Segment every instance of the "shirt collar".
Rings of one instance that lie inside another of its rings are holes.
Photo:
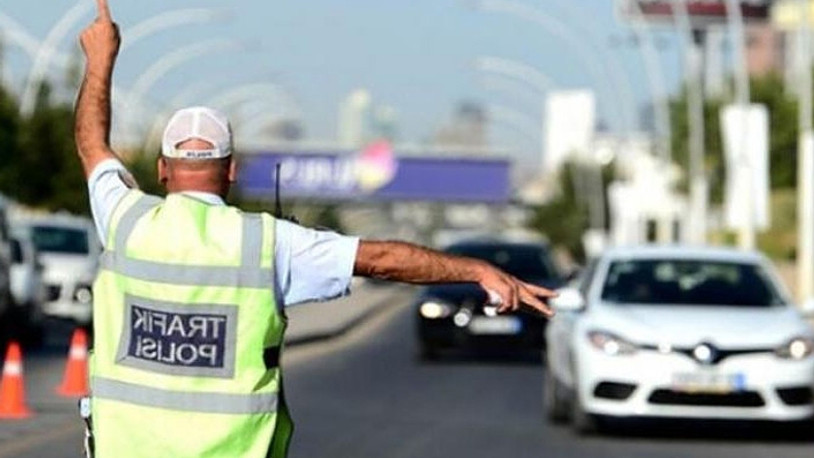
[[[211,205],[220,206],[224,206],[226,205],[223,199],[219,196],[215,194],[205,192],[195,191],[184,191],[179,194],[187,196]]]

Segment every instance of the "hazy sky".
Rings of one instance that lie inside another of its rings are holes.
[[[622,127],[624,107],[638,114],[651,95],[639,50],[625,43],[632,31],[615,17],[613,0],[506,0],[538,8],[556,25],[547,27],[507,14],[473,10],[460,0],[214,0],[192,1],[170,0],[110,0],[113,13],[126,35],[128,28],[163,11],[190,8],[219,8],[229,16],[215,23],[176,26],[132,45],[121,54],[115,82],[128,89],[149,66],[165,54],[190,45],[216,39],[230,39],[240,41],[247,49],[216,52],[189,61],[158,80],[147,95],[157,103],[168,102],[187,88],[187,103],[206,101],[236,85],[272,80],[286,87],[298,101],[309,138],[331,140],[335,135],[338,103],[354,88],[368,87],[376,102],[394,106],[399,113],[400,139],[419,142],[430,137],[438,125],[447,119],[455,103],[464,98],[509,108],[528,117],[519,119],[539,122],[542,100],[535,94],[511,82],[483,85],[483,73],[473,69],[473,60],[481,54],[513,59],[537,67],[559,88],[591,87],[598,90],[600,115],[604,122],[614,128]],[[77,0],[3,0],[0,10],[40,40]],[[670,91],[674,91],[679,77],[679,46],[670,30],[657,33],[663,43],[660,60]],[[497,126],[493,137],[515,148],[531,149],[533,139],[506,125]],[[30,57],[13,48],[7,58],[15,86],[20,86],[30,66]],[[88,12],[60,43],[62,53],[74,51],[78,31],[92,16]],[[94,0],[80,0],[92,6]]]

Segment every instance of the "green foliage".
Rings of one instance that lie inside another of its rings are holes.
[[[778,75],[772,74],[766,77],[752,80],[752,102],[766,105],[769,111],[770,133],[770,182],[773,189],[787,188],[796,186],[797,174],[798,108],[796,99],[785,91],[782,78]]]
[[[771,258],[779,260],[792,260],[796,257],[797,237],[797,195],[795,189],[787,188],[773,191],[770,197],[771,221],[771,228],[758,236],[758,247]]]
[[[11,96],[4,88],[0,87],[0,191],[10,195],[9,191],[14,189],[16,178],[8,166],[18,159],[19,154],[18,141],[20,126],[20,120],[18,114],[18,109],[15,101]]]
[[[65,210],[75,213],[88,214],[87,190],[81,165],[76,153],[73,132],[73,111],[69,105],[52,103],[50,86],[43,84],[40,89],[34,111],[30,116],[22,118],[17,115],[16,103],[5,101],[9,96],[0,95],[0,140],[5,158],[0,165],[0,191],[14,199],[28,205],[51,210]]]
[[[782,78],[776,74],[751,79],[751,102],[766,105],[769,112],[770,134],[770,182],[773,189],[792,187],[796,185],[796,150],[798,129],[796,100],[785,90]],[[704,109],[705,133],[705,167],[710,182],[712,203],[721,203],[723,198],[723,188],[726,170],[720,128],[720,109],[730,101],[719,99],[706,99]],[[687,113],[687,94],[685,90],[671,101],[672,144],[674,161],[686,172],[688,168],[688,150],[689,128]],[[686,181],[681,187],[686,190]]]
[[[712,202],[720,203],[722,199],[724,176],[724,165],[723,150],[719,126],[719,113],[723,104],[722,100],[708,100],[704,102],[704,131],[705,161],[704,165],[709,181]],[[689,168],[689,128],[687,92],[683,91],[678,97],[670,102],[670,112],[672,132],[672,147],[673,161],[684,170],[684,179],[679,187],[686,192],[687,186],[686,180]]]
[[[533,209],[533,215],[529,222],[529,227],[545,235],[554,246],[561,247],[565,249],[578,259],[584,259],[585,255],[582,242],[582,236],[589,227],[589,219],[587,202],[577,196],[577,181],[581,175],[585,180],[592,172],[584,166],[573,163],[567,163],[562,169],[559,179],[559,195],[545,205],[539,206]],[[607,189],[608,184],[614,180],[614,166],[610,165],[602,169],[603,188]],[[607,196],[605,192],[606,199],[603,203],[607,212],[608,205]]]

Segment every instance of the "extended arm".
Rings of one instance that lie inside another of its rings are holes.
[[[541,299],[552,297],[554,293],[544,288],[523,282],[483,261],[447,254],[412,244],[401,242],[360,241],[354,268],[355,275],[416,284],[439,283],[477,283],[488,292],[499,295],[500,301],[498,309],[501,313],[517,310],[522,304],[549,316],[553,315],[550,309]]]
[[[111,96],[112,76],[120,42],[118,27],[113,22],[107,4],[107,0],[97,0],[98,14],[96,21],[82,32],[80,39],[86,58],[85,72],[77,100],[75,116],[75,139],[79,156],[82,162],[86,177],[88,177],[98,163],[106,159],[116,157],[109,144],[111,120]]]

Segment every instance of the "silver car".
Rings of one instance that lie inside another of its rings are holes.
[[[44,313],[48,316],[73,320],[82,325],[90,324],[92,316],[92,284],[97,271],[100,247],[93,224],[89,219],[62,215],[26,221],[23,229],[29,234],[41,257],[41,261],[44,266],[44,279],[46,294]]]

